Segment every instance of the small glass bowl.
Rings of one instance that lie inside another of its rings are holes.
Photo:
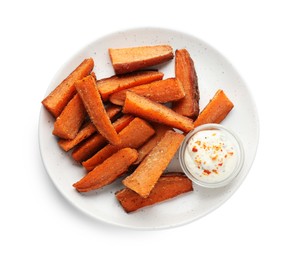
[[[222,187],[226,185],[232,181],[240,172],[243,166],[244,162],[244,151],[243,146],[238,136],[229,129],[222,125],[218,124],[205,124],[200,126],[199,126],[189,132],[182,143],[180,147],[179,154],[179,158],[180,164],[182,169],[189,179],[191,179],[194,183],[203,187],[210,188],[215,188]],[[185,154],[187,146],[190,140],[196,133],[200,131],[204,131],[205,130],[219,130],[223,132],[234,144],[236,152],[237,157],[237,161],[235,167],[227,177],[218,181],[205,181],[205,178],[201,178],[199,175],[191,173],[185,162]]]

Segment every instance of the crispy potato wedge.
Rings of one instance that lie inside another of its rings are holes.
[[[75,137],[75,138],[71,140],[61,139],[58,142],[59,146],[65,151],[69,151],[70,150],[97,131],[96,127],[94,126],[92,122],[87,122],[79,131]],[[121,110],[122,109],[118,106],[113,105],[106,107],[106,112],[110,119],[111,119],[117,115]]]
[[[96,83],[93,77],[90,75],[80,80],[76,81],[74,85],[75,85],[76,89],[82,100],[88,114],[92,122],[95,126],[101,135],[105,137],[110,143],[115,144],[119,144],[121,140],[120,139],[117,133],[112,125],[110,120],[107,114],[103,103],[100,95],[96,87]]]
[[[231,101],[226,95],[222,89],[218,90],[210,101],[206,106],[201,112],[198,117],[195,121],[194,123],[194,127],[196,127],[203,124],[210,123],[221,123],[232,109],[233,109],[234,105]]]
[[[160,103],[164,103],[173,101],[181,99],[185,96],[185,92],[181,83],[178,79],[174,78],[167,78],[169,79],[155,81],[151,83],[142,85],[125,90],[120,91],[115,93],[110,96],[110,101],[114,104],[123,106],[126,96],[126,91],[131,91],[139,95],[149,98],[149,99]]]
[[[136,149],[126,148],[120,150],[111,156],[101,164],[98,166],[79,181],[72,185],[80,192],[88,192],[92,190],[98,189],[109,184],[113,182],[123,174],[127,171],[128,167],[136,160],[138,155]]]
[[[72,155],[73,159],[78,162],[82,162],[87,160],[91,157],[96,153],[106,144],[107,144],[107,140],[99,133],[96,133],[87,139],[73,150]],[[134,118],[133,116],[129,115],[123,115],[122,117],[116,120],[113,124],[113,125],[115,129],[118,133],[128,125]]]
[[[176,78],[182,83],[185,93],[185,97],[180,100],[173,102],[173,107],[172,105],[173,110],[180,114],[194,119],[198,117],[199,111],[199,100],[200,98],[198,84],[198,80],[193,60],[190,56],[189,52],[185,49],[176,50],[175,57],[175,70]]]
[[[115,195],[118,200],[123,208],[127,213],[133,212],[141,208],[159,203],[173,198],[181,194],[189,192],[193,190],[193,188],[191,180],[187,178],[184,174],[180,173],[168,173],[170,174],[165,174],[161,176],[156,184],[150,193],[148,197],[144,198],[137,193],[130,189],[125,188],[115,193]]]
[[[75,95],[69,102],[58,117],[57,117],[55,122],[54,125],[53,133],[54,135],[64,139],[71,139],[75,138],[81,126],[84,121],[87,114],[86,110],[81,99],[78,94],[75,94]]]
[[[154,187],[160,177],[177,151],[184,138],[182,134],[169,130],[165,134],[160,141],[145,158],[131,175],[130,175],[123,180],[123,184],[130,189],[134,191],[144,198],[148,197],[151,191]]]
[[[158,143],[162,138],[168,130],[172,130],[172,128],[168,126],[160,124],[153,124],[153,128],[155,129],[155,134],[142,146],[138,149],[137,148],[138,154],[138,158],[134,164],[137,165],[143,160]]]
[[[123,74],[141,69],[159,64],[171,60],[174,56],[172,47],[169,45],[156,45],[152,46],[142,46],[126,48],[109,48],[109,55],[114,69],[116,74]]]
[[[187,132],[193,129],[193,121],[189,118],[181,115],[177,113],[168,107],[144,97],[136,94],[130,91],[127,91],[126,96],[125,102],[123,108],[123,113],[128,113],[142,118],[153,122],[160,123],[179,129],[185,132]]]
[[[117,75],[107,78],[101,79],[97,81],[97,87],[100,93],[103,100],[107,101],[110,95],[117,92],[130,88],[143,84],[145,84],[162,79],[164,75],[163,73],[156,71],[140,71],[136,72],[130,73],[123,75]]]
[[[92,58],[84,60],[75,70],[56,87],[42,102],[45,108],[56,118],[58,117],[64,108],[74,95],[75,95],[76,91],[74,84],[76,81],[81,79],[90,74],[94,66],[94,62]]]
[[[118,150],[123,148],[128,147],[136,149],[145,143],[155,132],[151,125],[144,120],[137,117],[129,123],[129,125],[122,130],[119,134],[121,141],[120,145],[113,145],[109,144],[100,150],[93,156],[86,161],[82,163],[85,168],[89,171],[95,167],[100,164],[106,159]]]

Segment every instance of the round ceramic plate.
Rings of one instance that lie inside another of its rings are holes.
[[[194,191],[179,196],[173,199],[127,214],[122,208],[116,199],[114,194],[123,187],[120,179],[114,183],[96,191],[82,194],[77,192],[71,185],[83,177],[85,173],[84,169],[72,159],[70,153],[65,152],[59,148],[56,138],[52,134],[54,119],[43,107],[41,108],[39,126],[39,139],[40,149],[44,165],[53,182],[65,198],[80,210],[96,219],[107,223],[130,228],[141,229],[152,229],[169,228],[185,224],[200,218],[223,204],[238,188],[248,173],[254,160],[258,143],[259,129],[258,117],[255,104],[251,94],[243,80],[231,64],[217,51],[209,45],[196,37],[176,31],[156,28],[138,28],[115,33],[102,37],[86,46],[70,59],[57,73],[50,84],[45,96],[49,94],[61,81],[87,57],[93,57],[95,64],[94,70],[98,79],[111,76],[114,74],[108,53],[108,47],[116,48],[145,45],[170,44],[174,50],[184,48],[188,50],[194,62],[198,77],[200,96],[200,109],[204,107],[213,96],[218,89],[222,88],[236,106],[222,123],[237,133],[243,143],[245,152],[245,163],[242,171],[234,181],[223,188],[211,189],[204,188],[194,185]],[[156,67],[165,74],[164,78],[174,77],[174,60]],[[181,171],[177,154],[168,167],[166,171]]]

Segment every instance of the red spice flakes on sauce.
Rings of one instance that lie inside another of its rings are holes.
[[[194,146],[192,149],[193,152],[197,152],[199,150]]]
[[[204,174],[208,175],[212,172],[206,169],[204,171],[203,169],[203,174]]]

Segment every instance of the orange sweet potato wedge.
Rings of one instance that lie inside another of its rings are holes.
[[[200,97],[199,95],[198,80],[193,60],[190,56],[189,52],[185,49],[179,49],[181,50],[176,50],[175,55],[175,74],[177,79],[182,83],[185,93],[186,94],[184,98],[173,103],[173,110],[182,115],[193,118],[197,118],[199,111],[199,101]]]
[[[158,143],[162,138],[168,130],[172,130],[172,128],[168,126],[160,124],[154,124],[153,127],[155,130],[155,134],[143,145],[138,149],[137,148],[138,154],[138,158],[134,164],[136,165],[140,163],[150,152]]]
[[[184,135],[175,132],[170,130],[171,131],[167,131],[160,141],[145,158],[132,174],[127,177],[123,180],[123,184],[130,189],[134,191],[144,198],[148,197],[151,191],[177,151],[184,138]]]
[[[74,84],[76,81],[81,79],[90,74],[94,66],[94,62],[92,58],[84,60],[74,71],[55,88],[42,102],[44,106],[55,118],[58,117],[64,108],[74,95],[76,91]]]
[[[72,185],[80,192],[87,192],[93,190],[98,189],[109,184],[113,182],[124,173],[126,172],[128,168],[137,158],[137,150],[129,148],[125,148],[120,150],[114,154],[98,166],[79,181]]]
[[[135,115],[144,119],[152,121],[157,123],[161,123],[181,130],[187,132],[194,128],[192,119],[181,115],[177,113],[171,109],[161,104],[139,95],[131,91],[127,91],[126,96],[125,102],[123,108],[123,113],[127,113]]]
[[[85,123],[77,134],[75,138],[70,140],[71,139],[60,139],[58,140],[58,144],[63,150],[67,152],[87,138],[97,131],[96,127],[92,124],[93,123],[89,121]]]
[[[120,145],[113,145],[109,144],[104,147],[96,153],[96,154],[86,161],[82,163],[85,168],[89,171],[91,170],[120,149],[127,147],[136,149],[146,142],[155,132],[153,128],[144,120],[139,118],[135,118],[132,122],[130,122],[128,126],[123,129],[119,134],[121,141]]]
[[[181,173],[168,173],[170,174],[165,174],[161,176],[156,184],[150,193],[148,197],[144,198],[132,190],[127,188],[125,188],[115,193],[115,195],[118,200],[123,208],[127,213],[133,212],[141,208],[148,206],[153,205],[157,203],[171,199],[181,194],[193,191],[193,188],[191,180]]]
[[[198,117],[195,121],[194,123],[194,127],[196,127],[203,124],[210,123],[221,123],[232,109],[233,109],[234,105],[231,101],[226,95],[222,89],[218,90],[210,101],[206,106],[201,112]]]
[[[160,103],[164,103],[173,101],[181,99],[185,96],[185,92],[181,83],[178,79],[174,78],[167,78],[169,79],[155,81],[151,83],[142,85],[125,90],[120,91],[115,93],[110,96],[110,101],[114,104],[121,105],[121,107],[124,103],[126,95],[126,91],[131,91],[139,95],[144,96],[152,100]]]
[[[73,159],[78,162],[82,162],[87,160],[95,154],[100,149],[107,143],[107,140],[100,134],[98,132],[87,139],[73,150],[72,155]],[[113,122],[113,125],[115,129],[118,133],[130,123],[134,118],[133,116],[129,115],[125,115]]]
[[[56,136],[57,136],[64,139],[71,139],[75,138],[82,124],[85,119],[87,113],[80,97],[77,93],[69,102],[58,117],[57,118],[54,124],[54,128],[52,133]]]
[[[105,137],[110,143],[115,144],[120,144],[120,139],[117,133],[112,125],[110,120],[107,114],[103,103],[100,95],[96,87],[96,83],[93,77],[90,75],[80,80],[75,82],[75,86],[77,91],[81,98],[88,114],[92,122],[95,126],[101,135]]]
[[[65,151],[69,151],[70,150],[77,145],[97,131],[96,127],[94,126],[92,122],[87,122],[79,131],[75,137],[71,140],[64,139],[60,139],[58,142],[59,146]],[[106,107],[106,112],[110,119],[111,119],[117,115],[121,110],[120,107],[113,105]]]
[[[93,80],[97,81],[97,77],[95,72],[93,71],[89,74],[95,79]]]
[[[172,59],[174,55],[173,54],[173,48],[169,45],[155,45],[151,46],[142,46],[126,48],[110,48],[109,53],[112,64],[116,74],[122,74],[135,71],[144,68],[162,63]]]
[[[97,87],[100,93],[103,100],[107,101],[110,95],[119,91],[133,87],[143,84],[145,84],[162,79],[164,75],[163,73],[156,71],[139,71],[137,72],[130,73],[123,75],[117,76],[117,75],[107,78],[102,79],[97,81]]]

